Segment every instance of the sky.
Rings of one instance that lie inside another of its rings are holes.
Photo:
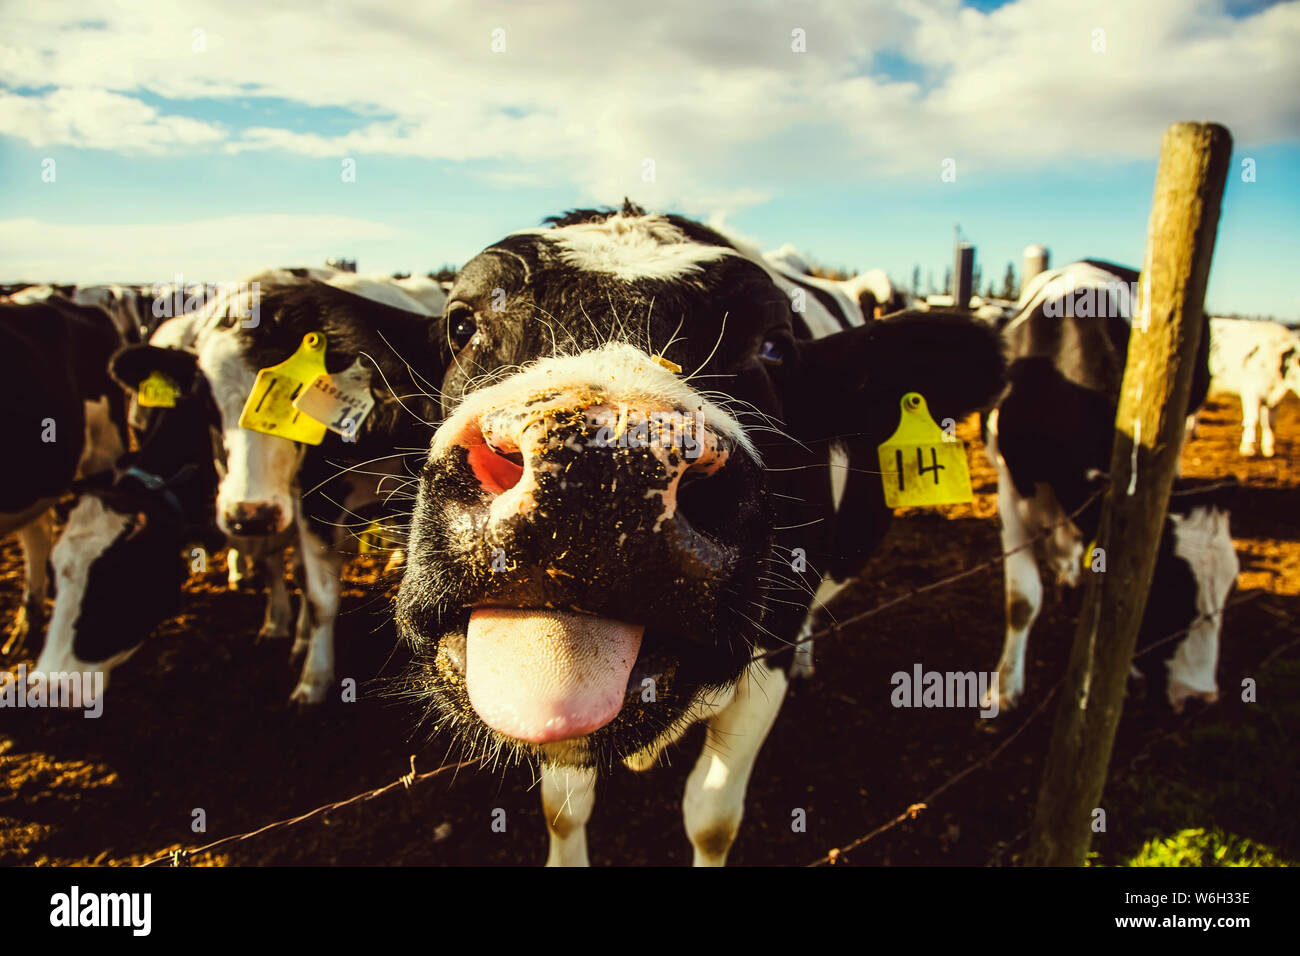
[[[941,283],[957,225],[976,249],[977,265],[995,285],[1030,242],[1048,245],[1055,265],[1088,256],[1141,265],[1161,135],[1177,120],[1215,120],[1232,130],[1234,151],[1207,299],[1209,310],[1300,320],[1300,0],[975,0],[712,2],[609,0],[296,2],[0,2],[0,281],[136,282],[234,279],[271,265],[315,265],[332,256],[358,259],[360,271],[427,271],[462,262],[504,235],[566,209],[633,201],[723,226],[769,249],[789,242],[822,264],[854,270],[882,268],[907,285],[915,263]]]

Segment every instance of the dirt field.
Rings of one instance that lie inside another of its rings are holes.
[[[405,657],[385,616],[393,592],[379,580],[379,560],[367,556],[349,567],[338,641],[338,676],[358,679],[363,699],[300,716],[286,705],[296,677],[287,662],[288,642],[256,643],[262,597],[226,591],[221,560],[189,584],[187,614],[168,623],[116,674],[101,720],[68,713],[0,710],[0,864],[131,864],[258,827],[396,780],[414,753],[419,770],[432,770],[448,758],[446,741],[425,739],[410,705],[379,696],[384,679],[400,672]],[[1029,724],[989,767],[976,770],[910,820],[851,852],[845,862],[862,865],[1012,863],[1023,847],[1055,707],[1037,707],[1064,670],[1079,594],[1059,594],[1050,586],[1029,647],[1028,686],[1021,708],[984,722],[971,711],[893,709],[889,674],[919,662],[928,669],[987,670],[995,666],[1002,642],[1001,568],[997,566],[893,609],[817,647],[817,675],[793,691],[757,763],[732,864],[806,864],[878,827]],[[1245,483],[1231,519],[1242,566],[1236,596],[1263,593],[1227,614],[1219,671],[1222,702],[1175,717],[1162,702],[1137,701],[1124,713],[1107,792],[1108,830],[1093,842],[1102,862],[1119,862],[1152,836],[1153,788],[1220,789],[1233,774],[1233,752],[1278,737],[1293,755],[1300,726],[1259,720],[1237,692],[1243,676],[1257,676],[1265,692],[1270,668],[1292,666],[1300,616],[1300,404],[1288,399],[1277,421],[1278,455],[1271,460],[1238,458],[1239,409],[1235,402],[1211,403],[1183,462],[1188,476],[1236,475]],[[545,858],[545,828],[529,771],[496,769],[449,774],[197,857],[195,864],[537,864]],[[961,433],[971,444],[975,503],[900,517],[860,581],[833,606],[841,619],[993,556],[1000,550],[991,473],[970,420]],[[669,763],[640,775],[623,770],[601,785],[588,837],[595,864],[686,864],[691,852],[680,822],[680,791],[701,744],[699,728],[668,752]],[[1272,808],[1253,785],[1249,796],[1187,819],[1187,826],[1218,826],[1300,857],[1294,826],[1295,801]],[[7,623],[17,608],[22,563],[13,539],[0,546],[0,621]],[[1218,728],[1222,766],[1188,760],[1198,723]],[[190,832],[193,808],[206,811],[207,833]],[[806,810],[807,832],[791,832],[793,810]],[[495,808],[506,810],[506,832],[491,829]],[[1296,797],[1297,782],[1280,781],[1284,798]],[[1190,806],[1182,797],[1160,825]]]

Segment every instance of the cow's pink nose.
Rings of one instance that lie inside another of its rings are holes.
[[[510,407],[490,410],[465,426],[448,444],[464,447],[469,465],[483,490],[499,496],[514,489],[520,492],[539,482],[578,483],[594,466],[606,471],[609,466],[596,466],[597,459],[611,462],[614,469],[631,468],[642,472],[652,462],[676,483],[684,477],[707,477],[725,466],[728,450],[702,417],[669,408],[630,408],[625,405],[600,404],[575,407],[563,403],[541,410]],[[564,475],[554,473],[562,466]]]

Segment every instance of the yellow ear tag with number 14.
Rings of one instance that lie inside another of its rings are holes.
[[[877,448],[886,504],[891,508],[940,505],[968,502],[973,499],[964,441],[948,438],[931,417],[922,394],[910,392],[902,396],[900,422],[894,434]]]
[[[326,337],[317,331],[306,334],[299,347],[289,358],[277,365],[261,369],[240,416],[239,425],[244,428],[312,445],[321,444],[327,431],[325,425],[295,408],[292,401],[316,378],[325,373]]]

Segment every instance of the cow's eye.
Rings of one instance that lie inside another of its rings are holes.
[[[769,366],[779,366],[783,364],[785,359],[785,350],[783,344],[776,340],[769,339],[763,342],[759,351],[759,359]]]
[[[457,350],[464,348],[477,332],[477,326],[474,319],[474,312],[470,307],[462,303],[454,303],[451,307],[448,314],[448,327],[450,339]]]

